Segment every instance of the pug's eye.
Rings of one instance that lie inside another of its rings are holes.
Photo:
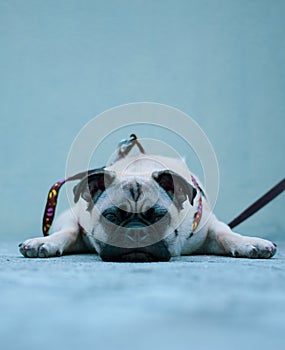
[[[118,215],[118,214],[113,211],[104,211],[102,214],[103,217],[107,220],[113,223],[118,223],[120,221]]]
[[[112,213],[107,213],[109,214],[105,215],[105,218],[110,221],[113,221],[117,219],[117,216],[116,215]]]
[[[144,218],[153,223],[158,221],[165,217],[167,213],[167,210],[163,208],[161,208],[155,205],[155,206],[150,208],[145,212],[142,215]]]
[[[149,208],[146,212],[142,213],[142,216],[147,219],[154,219],[155,217],[155,211],[153,207]]]

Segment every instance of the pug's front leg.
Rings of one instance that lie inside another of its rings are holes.
[[[209,253],[227,255],[234,257],[257,258],[271,258],[276,252],[276,245],[273,243],[267,240],[255,237],[243,236],[239,234],[232,231],[229,226],[222,222],[215,220],[210,226],[209,231],[209,235],[207,241],[208,251]]]
[[[85,252],[89,251],[87,247],[83,241],[79,226],[75,217],[71,210],[68,210],[59,216],[54,225],[55,232],[51,235],[46,237],[41,237],[37,238],[29,239],[19,245],[19,249],[22,255],[26,257],[33,258],[44,258],[58,256],[65,254]]]

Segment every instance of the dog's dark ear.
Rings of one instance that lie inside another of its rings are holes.
[[[73,188],[74,198],[74,203],[78,202],[80,196],[89,203],[95,203],[108,186],[112,183],[115,178],[115,174],[116,173],[104,170],[100,170],[90,174],[86,176]]]
[[[185,202],[188,196],[189,201],[193,206],[193,201],[198,191],[180,175],[170,170],[163,170],[161,171],[157,171],[152,174],[152,176],[157,182],[166,192],[173,201],[176,206],[180,209],[184,208],[183,207],[183,202]]]

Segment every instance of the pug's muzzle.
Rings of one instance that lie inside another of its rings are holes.
[[[109,208],[102,213],[102,224],[106,231],[111,232],[109,241],[101,247],[100,257],[105,261],[118,262],[147,262],[170,261],[171,255],[167,248],[167,245],[163,238],[164,233],[169,222],[169,216],[167,210],[160,206],[156,205],[143,213],[129,213],[117,207],[113,206]],[[149,245],[148,242],[153,242],[154,240],[158,242]]]

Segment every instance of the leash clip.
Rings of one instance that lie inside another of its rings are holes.
[[[122,139],[118,144],[117,148],[118,152],[117,156],[116,161],[118,160],[126,157],[134,146],[136,144],[139,150],[142,154],[145,154],[145,151],[135,134],[131,134],[128,139]]]

